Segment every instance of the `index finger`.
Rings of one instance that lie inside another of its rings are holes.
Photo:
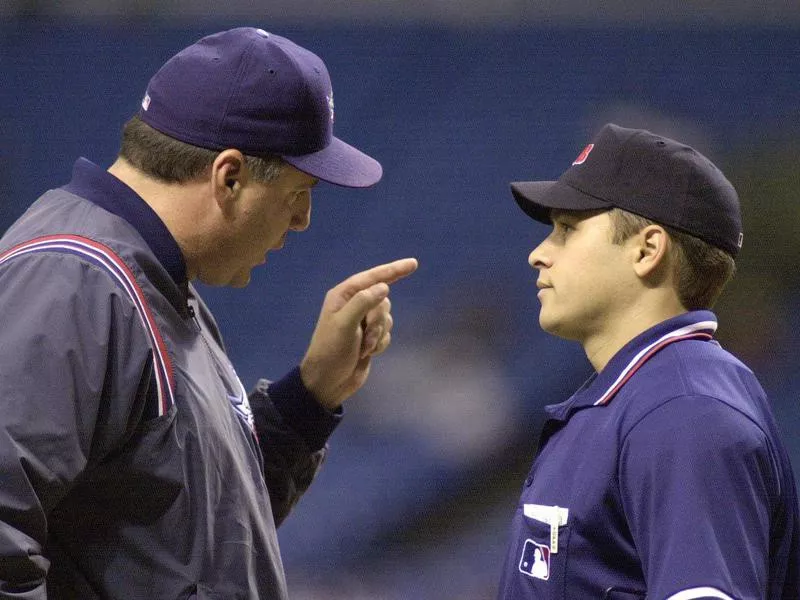
[[[406,258],[377,266],[353,275],[334,288],[341,292],[348,300],[358,292],[378,283],[384,283],[391,284],[413,273],[418,267],[418,262],[416,258]]]

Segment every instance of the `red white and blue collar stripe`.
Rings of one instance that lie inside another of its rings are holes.
[[[144,293],[127,264],[110,248],[96,241],[78,235],[53,235],[41,237],[19,244],[0,254],[0,265],[16,257],[32,253],[45,252],[55,252],[73,254],[99,267],[109,274],[113,280],[132,300],[148,338],[153,352],[158,400],[158,415],[165,414],[175,402],[173,368],[166,347]]]
[[[692,339],[711,340],[717,328],[717,321],[707,320],[693,323],[671,331],[660,337],[640,350],[620,372],[617,377],[594,404],[596,406],[604,405],[608,403],[633,375],[654,355],[666,346],[679,341]]]
[[[80,158],[74,163],[72,180],[61,189],[87,200],[109,212],[123,219],[133,226],[178,286],[185,284],[187,278],[184,258],[176,241],[164,223],[151,207],[132,189],[102,168],[84,158]]]

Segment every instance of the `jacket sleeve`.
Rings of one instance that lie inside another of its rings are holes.
[[[264,462],[264,471],[276,526],[281,524],[302,495],[308,488],[322,464],[327,451],[326,441],[342,418],[342,410],[332,413],[321,406],[305,387],[300,377],[299,368],[295,368],[283,378],[273,383],[261,379],[249,398]]]
[[[621,495],[632,537],[641,557],[649,598],[762,598],[768,582],[770,521],[780,497],[776,466],[767,435],[746,416],[719,400],[703,396],[684,396],[668,401],[642,419],[630,432],[623,443],[619,466]]]
[[[130,435],[146,401],[137,391],[151,368],[146,336],[134,313],[134,307],[107,273],[74,255],[46,252],[15,257],[0,265],[0,480],[0,598],[45,599],[49,562],[45,552],[50,511],[69,493],[72,485],[94,461],[99,461]]]

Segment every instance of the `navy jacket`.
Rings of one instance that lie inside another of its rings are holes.
[[[800,598],[800,526],[794,477],[768,402],[752,371],[712,340],[717,324],[712,312],[697,310],[669,320],[637,336],[565,403],[549,406],[537,456],[525,484],[515,515],[498,597],[503,600],[609,598],[663,600],[721,599],[726,600],[786,600]]]
[[[298,369],[274,385],[262,380],[249,398],[226,355],[214,318],[187,280],[179,247],[155,213],[129,188],[97,166],[80,159],[70,185],[45,193],[0,239],[0,573],[0,598],[163,599],[209,598],[278,600],[288,598],[275,529],[311,482],[324,456],[326,439],[339,420],[316,403],[301,384]]]

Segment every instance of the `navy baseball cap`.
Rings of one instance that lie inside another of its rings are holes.
[[[708,159],[689,146],[645,130],[624,128],[613,124],[606,124],[557,181],[511,182],[512,194],[519,205],[532,219],[550,224],[550,209],[559,209],[580,211],[619,208],[697,237],[735,257],[741,247],[743,239],[739,200],[736,191],[720,170]]]
[[[166,135],[189,144],[213,150],[235,149],[252,156],[277,155],[301,171],[327,182],[346,187],[367,187],[379,182],[383,169],[376,160],[333,136],[334,104],[330,79],[326,66],[318,56],[287,39],[256,28],[241,27],[207,36],[177,54],[164,64],[149,82],[139,114],[141,120]]]

